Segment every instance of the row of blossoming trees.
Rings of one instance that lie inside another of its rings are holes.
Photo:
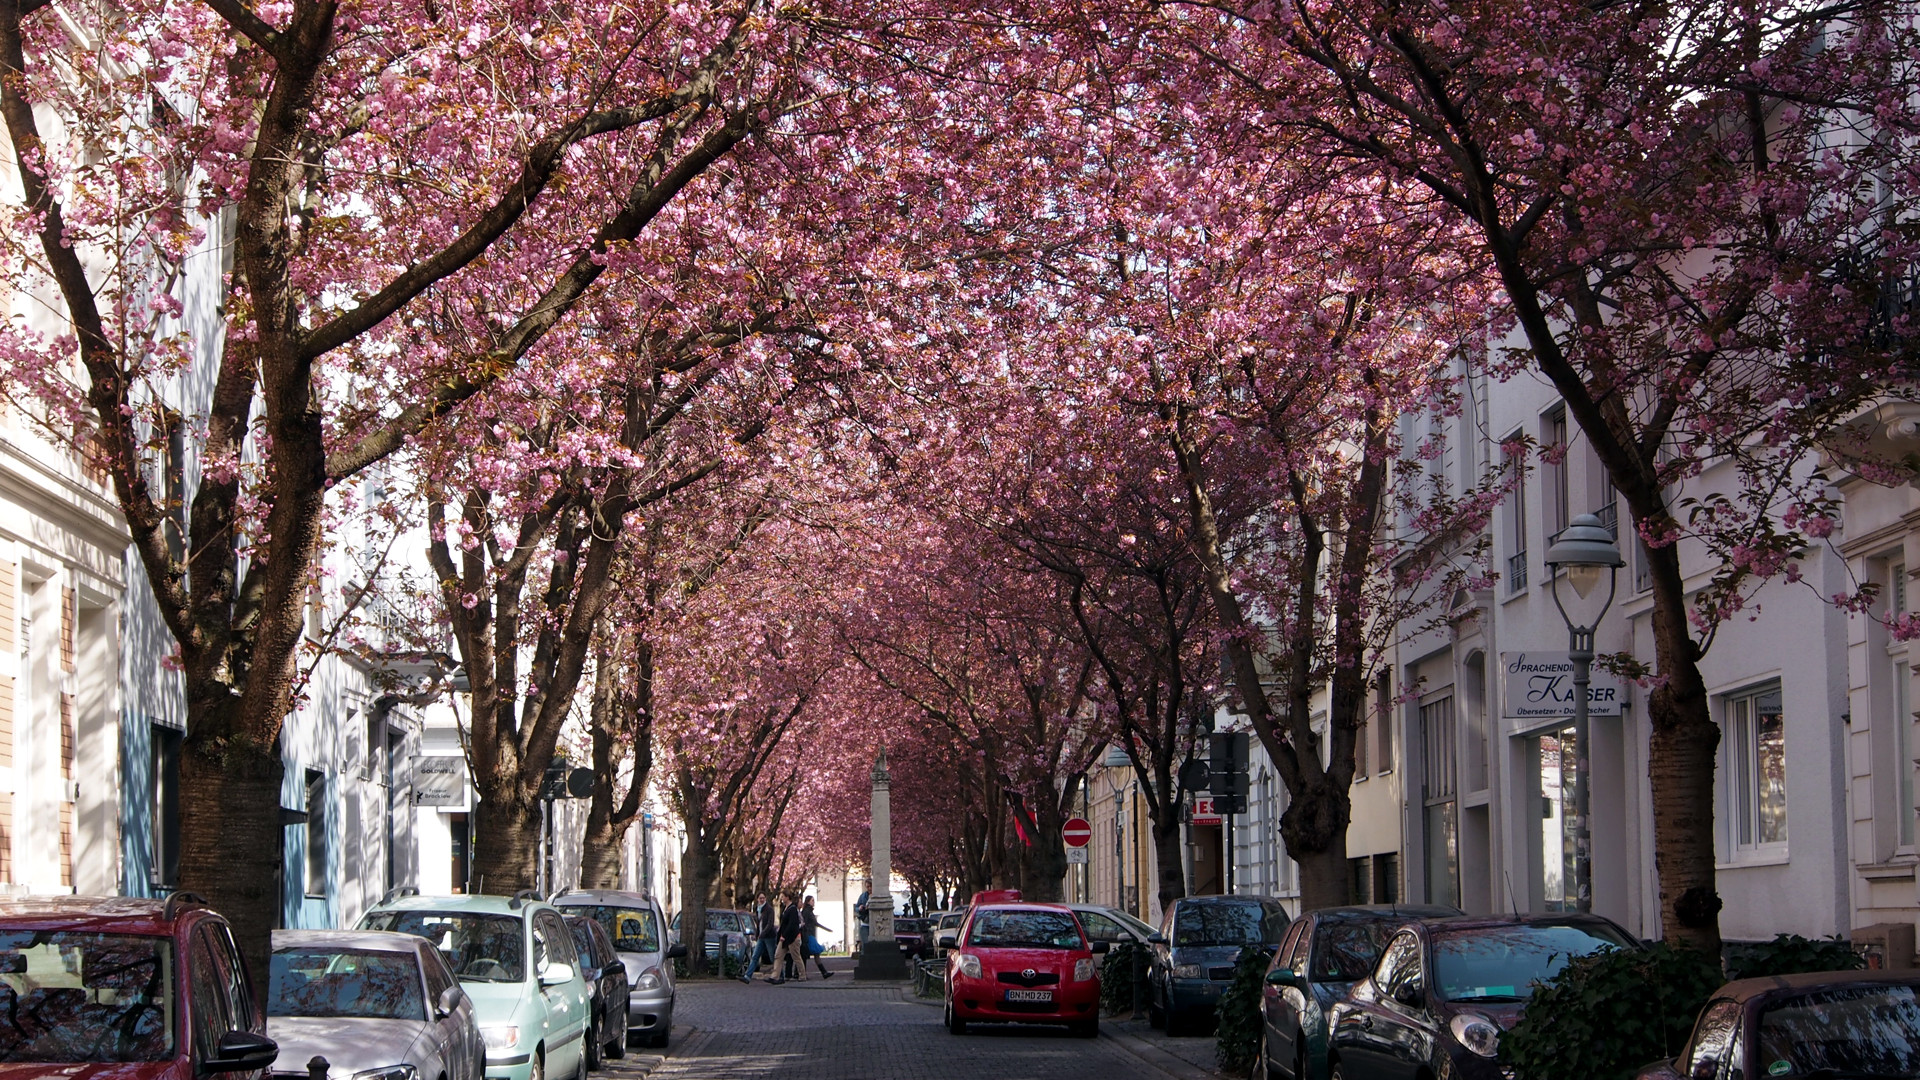
[[[478,814],[475,868],[495,889],[532,883],[539,780],[564,740],[596,767],[586,873],[602,883],[649,782],[687,826],[687,909],[859,857],[866,763],[885,744],[901,784],[900,867],[922,892],[1015,883],[1042,897],[1060,888],[1059,829],[1098,753],[1123,748],[1149,802],[1163,900],[1180,895],[1178,768],[1221,703],[1247,714],[1292,797],[1281,827],[1310,905],[1343,900],[1353,743],[1383,649],[1449,581],[1482,581],[1486,516],[1534,448],[1517,446],[1465,489],[1432,480],[1445,446],[1402,441],[1404,415],[1457,412],[1461,378],[1538,372],[1564,396],[1652,552],[1655,843],[1667,935],[1717,941],[1710,829],[1715,739],[1697,665],[1716,625],[1830,527],[1822,477],[1803,467],[1847,413],[1911,375],[1913,328],[1887,286],[1914,273],[1914,12],[1898,2],[1410,5],[1369,1],[1042,4],[691,2],[464,5],[456,1],[0,0],[0,105],[21,186],[0,240],[9,275],[40,308],[0,330],[5,391],[104,466],[177,653],[188,713],[181,881],[228,912],[257,960],[277,910],[279,724],[298,699],[309,595],[347,484],[377,464],[413,478],[394,530],[418,529],[433,582],[421,594],[466,672]],[[1736,462],[1737,490],[1704,500],[1687,483],[1716,459]],[[1726,561],[1704,590],[1681,579],[1683,542]],[[161,482],[173,431],[192,444],[191,484]],[[188,289],[212,259],[215,296]]]

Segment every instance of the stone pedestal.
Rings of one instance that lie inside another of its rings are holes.
[[[890,779],[883,745],[872,772],[871,821],[871,880],[868,892],[868,938],[860,953],[854,972],[855,980],[902,980],[908,977],[907,965],[895,939],[893,903],[890,880]]]

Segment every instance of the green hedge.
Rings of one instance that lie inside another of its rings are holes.
[[[1131,1011],[1134,1000],[1135,956],[1139,956],[1138,972],[1143,979],[1147,964],[1146,950],[1134,942],[1127,941],[1113,943],[1102,961],[1100,972],[1102,1010],[1110,1016]],[[1145,1001],[1144,987],[1140,1000]]]
[[[1217,1003],[1216,1062],[1228,1075],[1245,1075],[1251,1067],[1258,1051],[1264,978],[1271,957],[1259,946],[1242,947],[1231,982]]]
[[[1650,1062],[1674,1056],[1689,1035],[1701,1007],[1723,982],[1741,978],[1861,968],[1865,963],[1843,939],[1811,939],[1784,933],[1767,943],[1727,945],[1725,967],[1696,951],[1657,944],[1645,951],[1610,951],[1576,960],[1535,991],[1520,1021],[1500,1039],[1500,1058],[1515,1069],[1517,1080],[1557,1080],[1570,1076],[1615,1080]]]

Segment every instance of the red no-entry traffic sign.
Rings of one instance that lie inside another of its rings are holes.
[[[1074,817],[1065,822],[1062,828],[1062,839],[1067,846],[1076,848],[1085,847],[1090,841],[1092,837],[1092,828],[1089,822],[1084,818]]]

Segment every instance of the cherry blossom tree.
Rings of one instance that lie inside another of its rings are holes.
[[[1742,610],[1762,581],[1798,573],[1794,558],[1832,523],[1822,475],[1805,466],[1836,425],[1912,367],[1911,323],[1890,286],[1911,279],[1913,168],[1915,25],[1902,5],[1870,2],[1828,5],[1504,3],[1420,6],[1312,0],[1308,2],[1144,7],[1129,39],[1187,77],[1164,85],[1162,102],[1208,101],[1216,130],[1270,139],[1276,160],[1337,176],[1367,169],[1386,183],[1423,190],[1470,238],[1457,250],[1496,282],[1519,327],[1505,370],[1537,370],[1559,393],[1629,509],[1651,573],[1656,656],[1637,670],[1649,679],[1656,862],[1664,936],[1712,950],[1718,944],[1712,800],[1718,734],[1698,665],[1717,625]],[[1680,560],[1687,549],[1721,566],[1704,589],[1687,587]]]

